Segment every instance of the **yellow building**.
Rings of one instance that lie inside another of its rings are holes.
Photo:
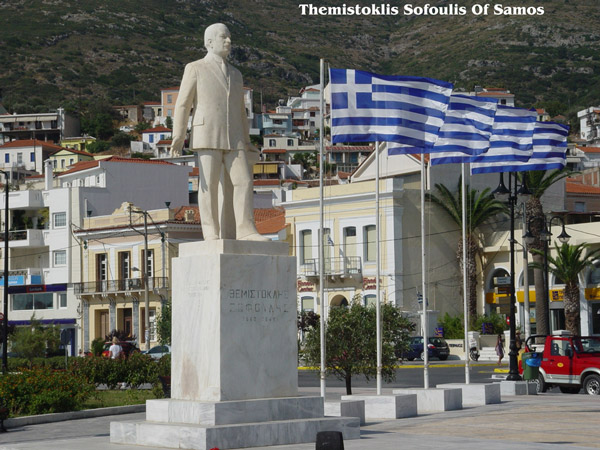
[[[364,304],[371,304],[376,301],[376,224],[375,181],[368,174],[366,165],[354,174],[364,179],[347,184],[324,187],[324,220],[325,316],[329,307],[348,304],[356,298]],[[382,163],[391,170],[382,171],[387,177],[380,180],[380,242],[381,264],[380,278],[381,300],[390,302],[415,315],[421,310],[418,294],[422,293],[421,245],[420,232],[420,162],[409,156],[390,158],[384,157]],[[426,275],[428,283],[426,295],[431,312],[430,323],[436,324],[435,312],[457,314],[462,313],[462,302],[460,294],[460,275],[455,255],[459,234],[456,226],[433,205],[428,203],[426,207],[427,215],[427,248]],[[294,189],[287,194],[288,201],[283,203],[293,242],[292,251],[298,260],[298,309],[321,312],[319,298],[319,188]],[[436,216],[430,213],[436,209]],[[372,163],[372,157],[366,163]]]
[[[78,149],[74,148],[64,148],[51,155],[49,158],[52,162],[53,171],[56,173],[65,171],[74,164],[81,161],[89,161],[94,159],[94,156],[90,153]],[[83,138],[69,138],[72,139],[85,139]],[[70,145],[65,143],[64,146]],[[68,141],[66,140],[62,142]]]
[[[81,137],[66,137],[61,140],[60,145],[63,147],[75,150],[81,151],[85,151],[89,146],[91,144],[95,142],[96,138],[89,136],[83,136]]]
[[[495,277],[510,277],[510,262],[509,231],[488,235],[484,253],[485,269],[482,274],[482,293],[486,312],[493,311],[508,315],[510,305],[509,296],[496,292]],[[600,335],[600,259],[594,265],[580,274],[580,304],[581,318],[580,327],[582,335]],[[520,231],[515,233],[517,242],[515,260],[515,285],[517,304],[516,317],[517,325],[522,327],[527,319],[525,304],[524,273],[525,261],[523,251],[524,243]],[[548,298],[551,330],[566,329],[563,299],[565,286],[563,281],[549,273],[549,287]],[[597,232],[598,222],[572,224],[566,225],[566,232],[570,235],[569,244],[574,246],[585,242],[593,249],[600,247],[600,239]],[[532,333],[536,332],[536,323],[535,306],[537,301],[534,283],[534,270],[530,267],[528,271],[529,297],[529,319]],[[561,227],[557,225],[551,228],[552,238],[549,249],[549,255],[554,257],[558,254],[555,245],[556,237],[562,232]],[[528,263],[532,262],[532,256],[528,253]]]
[[[97,338],[103,338],[113,330],[118,330],[135,339],[140,347],[145,349],[147,337],[150,347],[157,345],[156,320],[164,304],[170,297],[170,281],[171,259],[178,255],[178,242],[200,239],[201,231],[197,210],[189,207],[183,207],[173,210],[166,208],[160,210],[142,211],[127,202],[110,215],[84,219],[84,228],[75,233],[80,242],[80,250],[82,254],[82,281],[74,286],[75,293],[82,303],[82,340],[85,349],[89,349],[91,341]],[[146,302],[149,308],[149,330],[145,326]],[[147,255],[145,249],[145,237],[147,237]]]

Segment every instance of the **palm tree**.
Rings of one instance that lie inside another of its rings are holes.
[[[564,307],[567,330],[576,335],[580,335],[580,301],[579,274],[587,267],[593,265],[593,261],[600,252],[600,249],[592,250],[583,255],[584,250],[588,249],[588,244],[570,245],[566,242],[559,247],[555,241],[555,246],[558,250],[556,257],[548,256],[549,270],[554,276],[561,279],[565,282],[564,299]],[[534,254],[544,254],[539,250],[533,250]],[[534,267],[538,267],[538,263],[533,263]]]
[[[538,334],[546,335],[550,333],[549,324],[549,316],[548,305],[542,300],[546,298],[544,279],[544,271],[539,267],[543,267],[543,253],[539,253],[543,250],[545,244],[540,237],[541,233],[545,226],[544,213],[541,198],[544,194],[552,185],[560,180],[575,173],[567,169],[562,169],[551,171],[535,171],[523,172],[523,182],[526,182],[528,187],[532,194],[526,204],[526,210],[528,219],[530,226],[530,232],[534,238],[533,243],[528,245],[532,256],[534,271],[534,281],[536,297],[536,325]]]
[[[466,226],[467,232],[466,238],[467,252],[467,276],[468,310],[470,318],[475,318],[477,314],[477,265],[475,255],[481,257],[482,251],[481,235],[477,229],[491,218],[500,213],[504,213],[508,210],[503,203],[495,199],[489,188],[487,188],[481,192],[466,185],[467,196],[466,200],[467,208],[466,214],[467,222]],[[462,228],[462,187],[461,178],[459,178],[456,196],[444,184],[435,184],[437,195],[427,193],[427,200],[437,204],[450,215],[454,222]],[[458,260],[462,278],[463,260],[463,242],[462,237],[459,241],[456,256]]]

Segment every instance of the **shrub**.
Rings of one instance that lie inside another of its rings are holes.
[[[3,400],[11,415],[23,414],[31,415],[70,411],[79,409],[85,400],[91,396],[94,391],[94,386],[87,382],[85,378],[64,370],[53,370],[46,368],[35,368],[30,370],[24,370],[19,373],[10,373],[0,377],[0,396]]]
[[[99,337],[93,340],[91,344],[92,354],[95,356],[101,356],[103,352],[105,344],[105,340],[103,338]]]
[[[145,383],[154,384],[158,380],[159,370],[158,363],[149,356],[145,354],[137,353],[132,353],[125,361],[125,366],[126,376],[124,381],[132,388],[136,388]]]
[[[145,383],[153,384],[158,381],[159,369],[159,364],[147,355],[139,353],[133,353],[127,358],[110,359],[103,357],[93,357],[78,358],[73,364],[72,371],[79,376],[83,377],[95,386],[106,385],[108,389],[115,389],[119,383],[126,383],[132,388],[136,388]]]

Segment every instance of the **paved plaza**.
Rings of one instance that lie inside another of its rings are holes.
[[[536,396],[504,396],[502,403],[394,420],[368,421],[366,426],[361,427],[361,439],[344,441],[345,448],[349,450],[365,449],[396,450],[400,448],[425,449],[429,448],[494,450],[515,447],[522,449],[591,448],[600,448],[600,398],[580,394],[576,395],[549,393]],[[109,422],[114,421],[144,420],[144,412],[32,425],[17,426],[4,434],[0,434],[0,450],[22,449],[41,450],[128,450],[157,449],[157,447],[143,447],[109,444]],[[255,449],[307,450],[316,448],[314,443],[270,447],[258,447]],[[342,388],[328,389],[327,401],[338,399],[344,392]],[[318,388],[301,388],[302,395],[318,395]],[[373,389],[357,389],[355,394],[373,393]]]

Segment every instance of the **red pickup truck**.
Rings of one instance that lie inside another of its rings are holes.
[[[549,387],[558,386],[563,393],[578,393],[582,387],[587,394],[594,395],[600,395],[600,337],[594,336],[575,336],[561,329],[550,336],[533,335],[528,338],[525,345],[525,351],[541,353],[542,360],[537,381],[537,392],[545,392]],[[519,372],[523,372],[521,362],[519,362]]]

